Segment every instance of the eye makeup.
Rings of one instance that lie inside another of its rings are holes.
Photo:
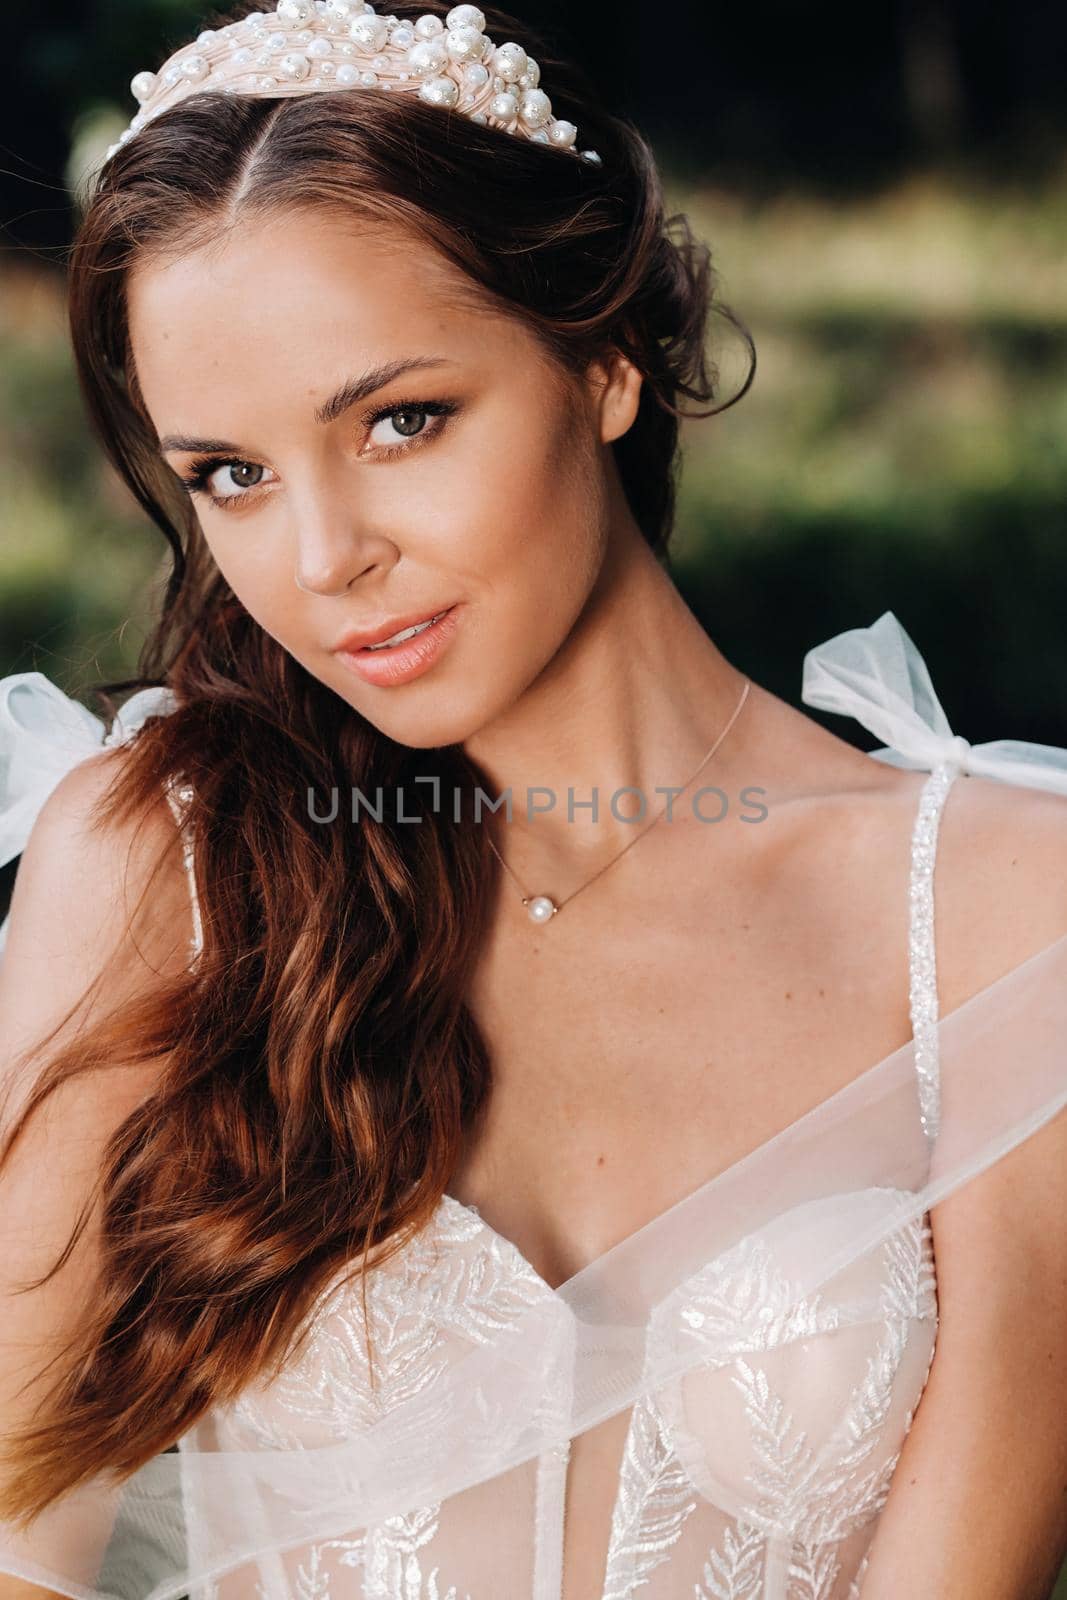
[[[409,454],[429,443],[444,431],[450,418],[459,410],[458,403],[450,400],[431,401],[412,398],[377,407],[362,416],[363,426],[369,429],[387,418],[407,413],[434,419],[434,426],[407,437],[408,442],[392,446],[376,446],[367,453],[376,460],[390,460]],[[268,485],[251,485],[232,494],[218,494],[210,488],[210,481],[219,470],[229,467],[259,465],[253,462],[234,457],[205,456],[193,459],[187,471],[178,474],[190,495],[204,494],[212,504],[228,512],[258,500]]]

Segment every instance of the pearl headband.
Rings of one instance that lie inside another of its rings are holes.
[[[484,34],[485,16],[474,4],[456,5],[442,18],[428,13],[411,22],[377,13],[367,0],[277,0],[275,11],[259,12],[219,29],[202,31],[196,40],[176,50],[157,72],[141,71],[133,77],[130,88],[141,108],[107,153],[107,160],[148,121],[194,92],[276,97],[315,91],[362,88],[415,93],[426,103],[462,112],[473,121],[554,146],[599,165],[601,158],[594,150],[576,151],[576,125],[553,117],[549,97],[539,87],[540,67],[517,42],[496,45]]]

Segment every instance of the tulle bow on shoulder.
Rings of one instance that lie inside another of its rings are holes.
[[[894,614],[887,610],[869,627],[849,630],[808,651],[803,662],[802,699],[806,704],[851,716],[886,742],[883,748],[869,752],[877,759],[899,767],[929,770],[944,762],[963,772],[1008,783],[1067,794],[1067,748],[1005,738],[975,745],[952,730],[936,694],[922,656]]]
[[[69,771],[96,751],[124,743],[150,716],[171,712],[177,703],[172,690],[165,687],[150,687],[137,692],[121,707],[109,732],[104,722],[39,671],[24,671],[0,679],[0,866],[22,853],[37,816],[49,795]],[[6,920],[0,927],[0,951],[5,941]]]

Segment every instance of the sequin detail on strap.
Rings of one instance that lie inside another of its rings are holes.
[[[166,797],[176,820],[181,838],[183,862],[189,888],[193,927],[189,945],[191,957],[195,960],[203,948],[202,921],[194,871],[192,831],[189,818],[194,798],[194,792],[191,784],[174,781],[165,789]]]
[[[931,1140],[937,1137],[940,1114],[940,1094],[938,1044],[938,1002],[935,946],[933,876],[942,806],[959,768],[945,761],[934,768],[924,782],[913,832],[909,905],[909,998],[922,1128]]]

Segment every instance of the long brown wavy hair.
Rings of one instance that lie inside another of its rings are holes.
[[[632,359],[644,377],[637,420],[613,448],[630,507],[648,545],[663,559],[674,515],[679,418],[725,410],[752,382],[755,352],[746,329],[718,300],[710,255],[683,215],[667,217],[653,153],[632,124],[604,112],[582,74],[518,19],[486,6],[487,32],[522,44],[543,66],[556,114],[574,121],[600,167],[402,96],[341,91],[273,99],[197,93],[148,124],[103,166],[68,260],[70,321],[80,387],[103,449],[170,547],[171,570],[137,678],[95,686],[108,714],[124,691],[161,683],[173,689],[178,708],[143,725],[105,797],[108,818],[137,819],[172,778],[192,785],[191,837],[203,922],[204,950],[180,977],[116,1008],[47,1061],[0,1148],[1,1167],[28,1120],[59,1087],[81,1073],[159,1059],[155,1085],[107,1141],[96,1185],[55,1273],[93,1213],[99,1232],[100,1285],[32,1423],[6,1444],[10,1466],[0,1517],[27,1522],[56,1497],[104,1469],[124,1477],[170,1447],[204,1412],[285,1363],[325,1285],[350,1266],[365,1284],[370,1253],[381,1262],[431,1219],[491,1091],[489,1052],[464,1000],[499,869],[484,830],[426,808],[420,826],[399,826],[387,799],[382,822],[326,828],[313,822],[303,797],[341,784],[418,807],[416,769],[469,796],[487,780],[459,745],[415,752],[382,734],[300,665],[249,616],[214,566],[188,496],[162,457],[135,381],[124,294],[130,267],[190,251],[242,220],[319,204],[408,230],[464,271],[476,293],[525,324],[569,377],[613,347]],[[744,387],[725,404],[686,414],[681,398],[708,406],[720,382],[706,345],[712,310],[739,331],[751,359]],[[395,15],[446,14],[446,3],[395,0]],[[253,0],[210,20],[216,27],[247,15]]]

